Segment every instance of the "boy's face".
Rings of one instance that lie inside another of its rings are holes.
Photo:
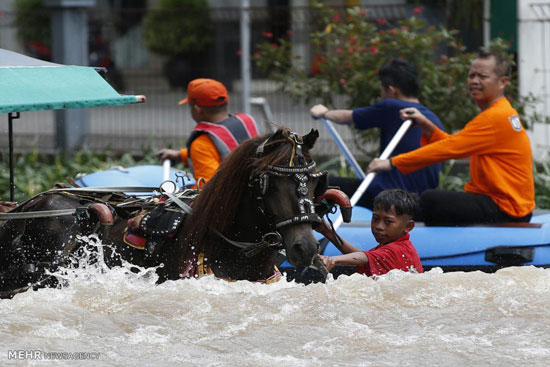
[[[404,235],[414,228],[414,221],[407,215],[397,215],[393,206],[392,206],[389,212],[379,208],[374,208],[371,223],[371,230],[377,242],[382,244],[386,244],[396,240]]]

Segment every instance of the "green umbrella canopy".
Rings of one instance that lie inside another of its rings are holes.
[[[98,73],[93,67],[61,65],[36,59],[0,48],[0,113],[61,109],[124,105],[132,103],[144,102],[146,97],[138,95],[121,95],[110,86]]]

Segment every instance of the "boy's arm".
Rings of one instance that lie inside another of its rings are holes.
[[[368,258],[366,254],[361,251],[356,252],[348,253],[347,254],[329,257],[320,255],[321,260],[323,261],[328,271],[331,271],[334,267],[339,265],[352,266],[362,266],[368,264]]]

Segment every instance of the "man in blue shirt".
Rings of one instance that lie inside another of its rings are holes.
[[[379,77],[381,85],[381,101],[371,106],[363,107],[350,110],[330,110],[322,104],[313,106],[310,110],[311,115],[315,118],[323,117],[339,124],[353,124],[358,129],[380,128],[380,152],[383,151],[403,123],[399,111],[404,108],[415,107],[431,121],[441,129],[443,127],[438,117],[419,102],[418,97],[420,90],[417,73],[413,65],[402,59],[394,59],[382,67],[379,72]],[[436,164],[406,175],[401,174],[398,170],[385,171],[378,173],[357,204],[372,209],[373,198],[380,192],[386,189],[399,188],[419,194],[426,190],[438,187],[441,164]],[[420,128],[413,127],[406,133],[393,151],[392,156],[411,151],[419,148],[422,132]],[[330,177],[329,184],[340,187],[347,194],[351,197],[361,183],[361,179],[338,177]]]

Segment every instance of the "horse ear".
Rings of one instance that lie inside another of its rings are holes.
[[[284,137],[284,130],[280,129],[276,129],[278,130],[269,137],[270,142],[271,141],[274,141],[285,138]]]
[[[311,130],[307,135],[303,136],[303,138],[304,146],[308,148],[308,150],[311,150],[319,136],[319,134],[318,130],[314,129],[311,129]]]
[[[258,156],[262,156],[272,150],[274,148],[267,148],[266,145],[267,145],[271,142],[283,139],[284,137],[284,132],[282,129],[278,129],[276,132],[271,135],[265,140],[257,147],[256,153]]]

